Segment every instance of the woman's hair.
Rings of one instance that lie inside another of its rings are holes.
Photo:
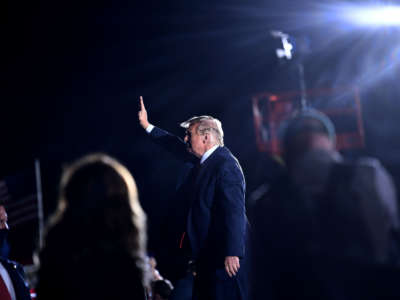
[[[58,206],[45,231],[50,235],[53,230],[57,233],[57,227],[63,228],[62,232],[67,230],[83,251],[101,250],[108,251],[123,251],[138,260],[138,265],[144,264],[146,238],[145,215],[138,200],[138,194],[135,182],[129,171],[116,160],[104,154],[92,154],[83,157],[70,165],[63,173],[60,185],[60,193]]]

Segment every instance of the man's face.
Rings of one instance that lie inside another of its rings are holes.
[[[184,140],[188,147],[188,151],[195,155],[196,157],[201,158],[204,153],[205,153],[205,149],[204,136],[201,135],[197,133],[197,128],[200,124],[193,124],[195,125],[191,125],[186,131],[185,135]]]

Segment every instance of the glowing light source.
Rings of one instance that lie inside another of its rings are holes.
[[[280,38],[282,43],[283,49],[279,48],[280,49],[276,49],[276,54],[278,58],[285,58],[289,60],[292,59],[292,54],[293,46],[289,41],[289,35],[279,31],[272,30],[271,32],[270,30],[271,35],[276,38]]]
[[[400,26],[400,6],[388,5],[370,5],[366,6],[346,5],[340,8],[340,12],[341,18],[343,18],[348,22],[353,23],[357,25],[374,26]]]
[[[270,101],[273,102],[278,100],[278,96],[276,95],[270,95],[269,98]]]

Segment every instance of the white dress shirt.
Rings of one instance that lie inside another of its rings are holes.
[[[206,159],[220,146],[218,145],[216,145],[214,146],[205,152],[201,158],[200,163],[201,164],[203,164]]]
[[[150,124],[149,124],[147,128],[145,129],[147,133],[151,133],[152,129],[153,131],[154,125]]]

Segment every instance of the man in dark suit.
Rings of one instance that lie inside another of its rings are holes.
[[[224,147],[222,126],[219,120],[209,116],[193,117],[180,125],[186,129],[184,141],[149,123],[146,110],[141,97],[140,102],[141,108],[138,115],[140,124],[150,135],[155,141],[184,161],[193,163],[193,167],[184,184],[187,193],[188,211],[186,230],[182,237],[181,246],[187,248],[189,256],[195,263],[195,279],[193,296],[199,300],[226,299],[246,299],[247,289],[243,267],[245,263],[246,221],[245,206],[245,183],[242,170],[237,160],[228,149]]]

